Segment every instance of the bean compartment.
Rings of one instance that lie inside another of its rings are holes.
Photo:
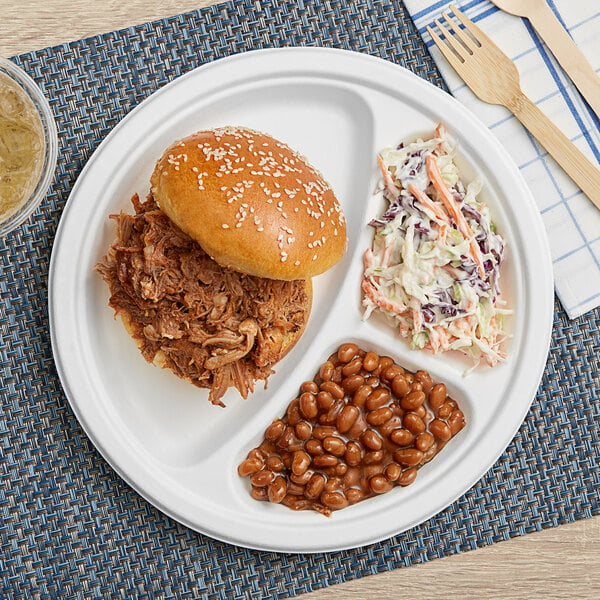
[[[445,384],[433,381],[429,373],[422,370],[413,373],[396,364],[392,358],[360,349],[354,342],[341,345],[319,368],[313,381],[302,382],[297,399],[293,399],[284,416],[269,425],[259,446],[251,450],[238,467],[238,475],[250,479],[252,498],[282,504],[294,510],[312,509],[328,516],[334,511],[389,491],[396,486],[407,486],[415,481],[419,468],[431,460],[465,425],[465,418],[456,401],[448,397]]]

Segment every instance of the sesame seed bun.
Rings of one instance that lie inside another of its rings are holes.
[[[317,170],[307,163],[306,159],[283,143],[266,134],[241,127],[225,127],[195,133],[173,144],[158,161],[151,178],[152,193],[159,206],[176,225],[199,243],[206,253],[222,266],[255,276],[284,280],[307,279],[324,272],[338,262],[345,252],[347,241],[345,218],[331,187]]]

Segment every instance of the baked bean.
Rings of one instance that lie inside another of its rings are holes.
[[[355,442],[351,441],[347,445],[344,457],[346,463],[351,466],[356,466],[360,464],[362,460],[362,450],[359,445]]]
[[[313,437],[318,440],[324,440],[326,437],[335,435],[337,432],[336,428],[332,426],[317,426],[313,428]]]
[[[305,392],[300,397],[299,404],[299,408],[302,415],[304,417],[307,419],[312,419],[316,417],[318,413],[318,407],[316,397],[313,393]]]
[[[294,431],[292,427],[286,426],[284,431],[277,441],[277,446],[283,449],[289,448],[291,444],[295,441],[295,435]]]
[[[300,390],[302,393],[307,392],[311,393],[316,394],[319,392],[319,387],[316,382],[311,380],[312,381],[306,381],[301,384]]]
[[[423,458],[420,464],[424,464],[430,461],[438,452],[438,446],[437,442],[434,441],[434,442],[430,448],[424,452]]]
[[[320,413],[317,420],[319,424],[325,426],[334,426],[336,419],[338,413],[341,407],[335,403],[330,407],[328,411]]]
[[[367,449],[376,451],[382,449],[383,442],[379,434],[375,430],[371,429],[367,429],[361,436],[361,441]]]
[[[346,495],[347,499],[350,504],[354,504],[364,499],[365,496],[361,489],[355,488],[351,488],[346,491]]]
[[[348,403],[342,410],[339,414],[336,422],[337,428],[340,433],[344,433],[348,431],[356,421],[359,415],[359,411],[357,407]]]
[[[322,382],[331,380],[334,372],[334,364],[330,361],[325,361],[320,368],[319,372],[319,376]]]
[[[253,487],[251,491],[251,495],[253,499],[261,501],[267,501],[268,499],[268,492],[266,487]]]
[[[281,503],[286,506],[295,511],[307,509],[310,505],[310,501],[304,498],[299,497],[291,494],[287,494],[284,498]]]
[[[359,350],[357,345],[353,343],[345,343],[340,346],[337,353],[337,357],[341,363],[347,363],[350,361],[358,354]]]
[[[314,473],[309,481],[306,485],[305,489],[305,493],[306,497],[311,499],[315,499],[319,497],[323,491],[325,486],[326,480],[325,476],[319,473]]]
[[[456,435],[465,425],[465,421],[464,414],[460,409],[455,409],[451,414],[447,421],[447,423],[450,428],[452,436]]]
[[[276,420],[269,425],[265,432],[265,438],[269,441],[276,441],[281,435],[285,429],[286,425],[282,420]]]
[[[334,404],[328,411],[320,414],[318,420],[320,425],[324,425],[331,426],[335,425],[335,421],[340,410],[340,407]]]
[[[451,438],[452,434],[451,430],[447,423],[439,419],[434,419],[429,425],[429,429],[432,434],[438,439],[443,442],[447,441]]]
[[[348,465],[344,463],[340,462],[335,466],[334,471],[335,475],[340,476],[344,476],[346,473],[348,469]]]
[[[295,399],[288,408],[287,415],[287,420],[289,425],[294,426],[302,419],[299,406],[299,399]]]
[[[304,447],[307,453],[313,456],[317,456],[325,453],[321,443],[316,439],[310,439],[305,442]]]
[[[247,458],[255,458],[261,462],[263,464],[269,454],[258,448],[254,448],[248,452]]]
[[[391,357],[387,356],[382,356],[384,357],[380,357],[379,364],[374,373],[378,376],[388,367],[394,364],[394,360]]]
[[[437,416],[441,419],[447,419],[453,411],[454,407],[450,404],[448,402],[444,402],[439,408],[437,414]]]
[[[435,440],[433,435],[426,431],[416,436],[415,443],[415,447],[421,451],[426,452],[433,444]]]
[[[287,485],[287,493],[292,495],[299,496],[303,496],[305,492],[305,487],[306,486],[295,483],[293,481],[289,481]]]
[[[238,474],[242,477],[247,477],[259,471],[263,468],[263,462],[256,458],[248,458],[238,465]]]
[[[338,490],[341,486],[342,482],[341,478],[335,477],[331,477],[326,481],[325,486],[325,490],[326,492],[330,492]]]
[[[422,388],[425,393],[429,393],[433,386],[433,382],[429,373],[422,370],[418,370],[415,374],[415,379],[421,383],[423,387]]]
[[[293,456],[292,452],[282,450],[281,453],[281,459],[284,464],[285,469],[291,469],[292,460]]]
[[[384,455],[383,450],[372,450],[365,452],[363,459],[363,463],[366,465],[370,465],[380,463],[382,460]]]
[[[399,477],[403,469],[397,463],[393,462],[387,465],[384,470],[384,475],[388,481],[396,481]]]
[[[405,410],[413,411],[422,405],[425,401],[426,397],[423,391],[414,390],[405,395],[400,401],[400,406]]]
[[[399,477],[397,483],[402,486],[406,486],[412,484],[416,478],[417,474],[417,469],[413,467],[404,470]]]
[[[398,375],[394,377],[391,383],[392,392],[397,398],[401,398],[409,392],[410,387],[404,375]]]
[[[434,384],[429,373],[423,370],[411,373],[395,363],[392,358],[361,350],[355,343],[343,345],[322,364],[313,380],[301,383],[299,396],[290,403],[283,418],[274,420],[265,431],[264,438],[258,447],[250,450],[238,467],[238,473],[250,480],[252,497],[281,504],[295,510],[312,509],[326,514],[375,495],[387,492],[395,486],[407,486],[415,480],[419,468],[433,458],[443,447],[448,440],[465,426],[465,418],[456,401],[449,397],[444,384]]]
[[[339,460],[336,456],[329,454],[325,454],[314,456],[312,460],[314,467],[319,468],[335,467],[338,464]]]
[[[266,467],[270,470],[274,472],[279,472],[283,470],[285,466],[281,458],[275,455],[272,455],[266,458]]]
[[[345,442],[341,438],[333,436],[329,436],[323,439],[322,443],[324,450],[335,456],[343,456],[346,450],[346,446]]]
[[[348,501],[344,494],[340,492],[324,492],[320,498],[322,503],[329,508],[336,510],[346,507],[348,505]]]
[[[382,370],[381,374],[381,378],[386,382],[392,382],[395,377],[399,375],[404,375],[404,369],[398,365],[394,364],[389,366],[384,370]]]
[[[258,449],[263,454],[263,457],[271,454],[277,451],[277,445],[265,439],[260,445]],[[252,457],[254,455],[254,451],[248,452],[248,457]],[[263,460],[262,456],[260,459]]]
[[[342,367],[341,372],[343,377],[347,377],[359,373],[362,369],[362,360],[360,356],[357,356],[348,363]]]
[[[296,474],[293,472],[289,475],[289,479],[293,482],[300,485],[306,485],[314,473],[313,469],[307,469],[304,473],[300,474]]]
[[[417,449],[418,448],[402,448],[395,451],[393,456],[395,461],[402,465],[407,466],[414,466],[418,465],[421,461],[423,457],[423,452]]]
[[[372,392],[372,386],[363,384],[355,391],[353,395],[352,402],[355,406],[361,407],[365,405],[367,398]]]
[[[264,487],[271,483],[275,477],[274,473],[272,471],[264,469],[255,473],[250,477],[250,481],[253,486],[260,487]]]
[[[280,503],[286,495],[287,491],[287,484],[285,478],[281,476],[277,476],[268,486],[267,490],[268,496],[268,501],[275,503]]]
[[[414,436],[411,432],[406,429],[398,428],[391,432],[390,438],[393,442],[399,446],[407,446],[413,443]]]
[[[395,415],[385,423],[378,428],[379,432],[384,436],[389,437],[394,429],[402,427],[402,422],[400,416]]]
[[[383,407],[369,412],[366,417],[367,421],[370,425],[378,426],[383,424],[387,421],[392,418],[393,414],[392,410],[388,407]]]
[[[413,412],[407,412],[403,418],[403,426],[407,429],[412,433],[416,435],[425,431],[426,426],[423,420],[420,416]]]
[[[329,392],[323,391],[319,391],[316,396],[318,406],[320,410],[329,410],[333,405],[335,401],[333,397]]]
[[[312,432],[312,428],[310,424],[305,421],[300,421],[295,427],[295,434],[299,439],[303,441],[308,440],[311,436]]]
[[[414,411],[421,419],[425,420],[428,414],[424,404],[422,405],[417,407]]]
[[[383,387],[377,387],[371,392],[366,401],[365,405],[368,410],[372,411],[382,407],[387,404],[390,400],[391,396],[389,390]]]
[[[330,393],[334,399],[339,400],[344,398],[345,394],[343,388],[337,383],[333,381],[326,381],[320,385],[320,390]]]
[[[301,475],[306,472],[311,463],[311,458],[309,454],[301,450],[299,450],[294,453],[292,463],[292,472],[297,475]]]
[[[343,485],[347,487],[347,488],[351,487],[355,485],[359,482],[361,472],[359,468],[355,467],[349,467],[346,472],[344,476],[342,481]]]
[[[428,397],[429,405],[433,411],[438,409],[444,402],[446,398],[446,387],[444,383],[439,383],[432,387]]]
[[[376,370],[380,363],[379,356],[374,352],[370,351],[365,354],[362,361],[362,365],[365,371],[372,372]]]
[[[355,374],[344,378],[341,383],[342,387],[346,394],[352,394],[359,388],[363,385],[365,380],[363,376],[359,374]]]
[[[376,494],[381,494],[389,491],[393,488],[393,483],[388,480],[385,476],[381,475],[374,475],[369,481],[370,489]]]

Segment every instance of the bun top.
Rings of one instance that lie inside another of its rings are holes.
[[[345,251],[347,242],[345,218],[332,189],[319,172],[298,153],[269,135],[241,127],[224,127],[195,133],[171,145],[158,161],[151,178],[152,193],[159,206],[176,225],[199,243],[203,250],[222,266],[256,276],[283,280],[306,279],[324,272],[340,260]]]

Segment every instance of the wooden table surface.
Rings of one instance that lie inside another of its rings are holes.
[[[436,597],[451,600],[513,600],[542,598],[546,600],[581,599],[600,599],[600,516],[520,537],[470,552],[356,580],[302,596],[303,600],[366,599],[388,600],[402,598],[418,600]],[[6,57],[172,15],[212,4],[215,0],[69,0],[36,0],[16,3],[12,0],[0,0],[0,56]]]

